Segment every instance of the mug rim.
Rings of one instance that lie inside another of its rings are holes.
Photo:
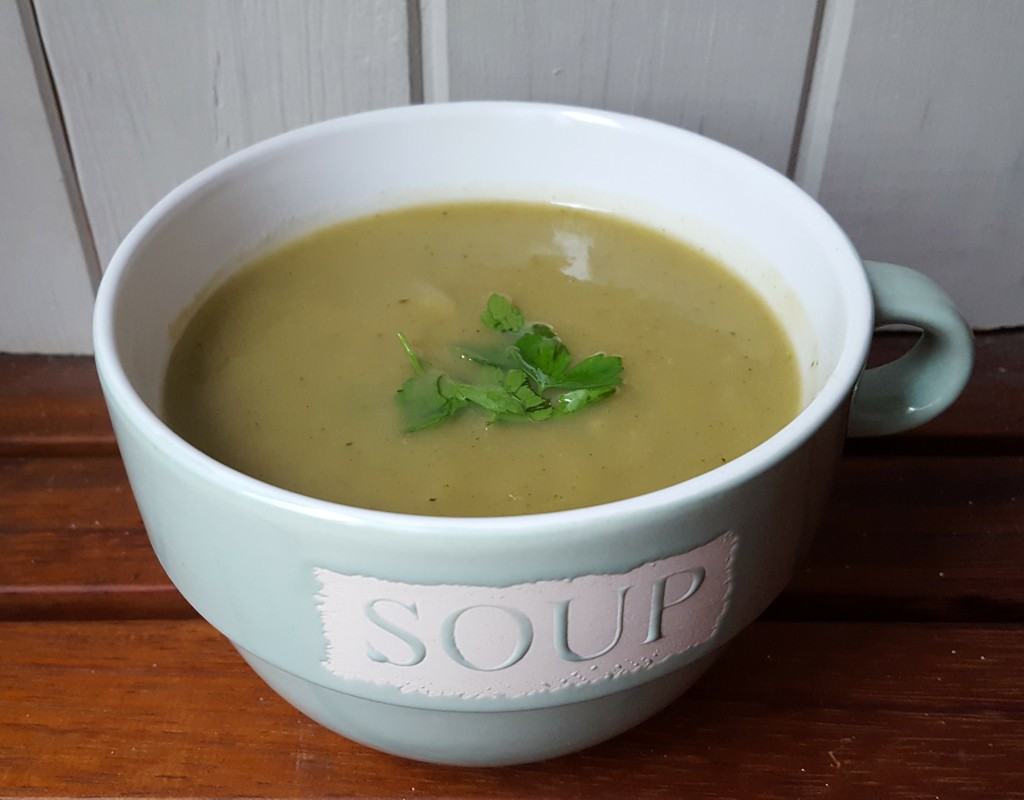
[[[93,313],[93,339],[96,368],[108,403],[116,403],[126,419],[163,455],[226,493],[328,521],[359,524],[373,529],[457,536],[484,528],[497,534],[586,527],[592,523],[620,519],[632,514],[693,503],[736,487],[787,457],[815,434],[840,407],[853,388],[864,364],[870,343],[874,315],[870,287],[860,258],[844,231],[820,204],[787,177],[756,159],[715,140],[668,124],[617,112],[569,105],[513,101],[466,101],[441,104],[412,105],[361,112],[300,127],[249,146],[211,164],[174,188],[141,217],[116,249],[100,282]],[[800,412],[772,436],[727,463],[676,484],[620,500],[557,511],[512,515],[468,517],[423,515],[366,508],[315,498],[261,481],[212,458],[173,431],[140,397],[123,367],[113,323],[124,276],[132,268],[135,253],[156,233],[163,221],[188,200],[241,168],[281,151],[300,146],[306,140],[376,124],[407,124],[427,116],[438,118],[472,117],[482,115],[493,118],[532,115],[550,119],[564,116],[583,123],[619,127],[645,135],[666,135],[699,140],[702,146],[717,150],[745,168],[767,174],[783,194],[830,230],[830,235],[845,252],[835,258],[851,265],[838,274],[847,318],[840,355],[826,380]]]

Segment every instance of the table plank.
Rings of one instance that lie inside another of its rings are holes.
[[[1012,457],[943,459],[858,457],[842,459],[833,498],[811,553],[789,587],[768,612],[773,619],[811,619],[1024,622],[1024,586],[1018,567],[1024,560],[1024,458]],[[0,459],[0,619],[73,619],[188,618],[195,614],[169,583],[150,548],[119,458],[48,458]]]
[[[23,531],[141,529],[142,523],[121,459],[117,455],[100,457],[68,457],[0,458],[0,532]]]
[[[1024,700],[1014,665],[1024,660],[1024,633],[1019,626],[984,627],[760,622],[743,633],[701,683],[665,712],[631,732],[586,752],[540,764],[497,769],[458,769],[421,764],[381,754],[337,736],[312,723],[271,693],[218,634],[201,621],[149,622],[0,623],[0,682],[7,702],[0,706],[0,786],[5,796],[195,796],[528,797],[698,797],[719,798],[865,797],[1018,798],[1024,796]]]
[[[149,543],[119,456],[0,458],[0,620],[176,618],[195,617],[195,612],[169,582]]]
[[[914,433],[849,446],[822,529],[804,566],[765,616],[742,634],[711,673],[681,701],[643,727],[602,746],[544,764],[494,770],[468,770],[422,765],[378,753],[326,732],[275,697],[170,585],[151,551],[113,441],[91,360],[0,356],[0,621],[0,637],[0,796],[198,796],[523,797],[745,797],[1024,798],[1024,696],[1018,679],[1024,658],[1024,513],[1024,407],[1024,332],[978,336],[978,368],[964,396],[950,412]],[[901,337],[884,337],[880,348],[899,349]]]
[[[1019,574],[1024,559],[1024,459],[1013,457],[979,458],[843,458],[829,509],[803,568],[799,570],[783,595],[768,612],[773,619],[811,619],[1024,622],[1024,583]]]
[[[93,360],[89,357],[0,354],[0,455],[93,454],[116,454],[114,436],[103,400]]]

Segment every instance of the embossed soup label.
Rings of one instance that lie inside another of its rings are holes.
[[[728,607],[735,536],[728,531],[707,544],[686,553],[644,564],[626,573],[594,575],[497,587],[407,584],[315,568],[321,587],[318,607],[327,644],[325,668],[334,675],[433,696],[514,697],[602,681],[649,668],[711,639]]]

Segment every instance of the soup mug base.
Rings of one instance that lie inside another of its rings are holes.
[[[275,692],[316,722],[349,739],[392,754],[416,760],[459,766],[500,766],[534,762],[567,754],[595,745],[627,731],[668,706],[692,686],[716,660],[721,650],[713,651],[664,676],[632,688],[590,700],[526,710],[481,712],[440,710],[394,705],[332,690],[288,673],[234,644],[245,660]]]

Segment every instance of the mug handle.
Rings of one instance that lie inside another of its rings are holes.
[[[908,353],[887,364],[864,370],[855,389],[851,408],[848,432],[850,436],[873,436],[901,432],[925,423],[947,409],[961,393],[970,376],[974,354],[972,332],[946,293],[930,279],[912,269],[882,262],[865,261],[864,265],[874,298],[876,328],[887,324],[906,324],[921,330],[922,336]]]

